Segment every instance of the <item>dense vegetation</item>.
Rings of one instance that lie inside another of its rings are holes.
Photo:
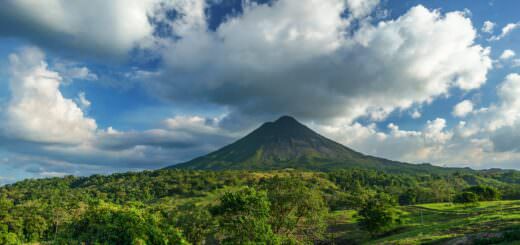
[[[408,217],[423,203],[454,202],[464,195],[474,195],[475,202],[502,199],[511,200],[520,199],[520,174],[513,171],[488,171],[471,173],[457,172],[450,174],[393,174],[372,170],[351,169],[329,172],[316,172],[289,170],[258,172],[236,171],[205,171],[165,170],[118,174],[108,176],[72,177],[26,180],[0,188],[0,244],[18,244],[32,242],[43,242],[59,244],[81,243],[132,244],[240,244],[253,243],[276,244],[329,243],[346,239],[351,243],[374,241],[396,233],[412,224]],[[508,229],[520,223],[519,217],[501,228]],[[345,222],[354,225],[342,227],[338,233],[336,225]],[[343,232],[350,229],[361,230],[355,235]],[[465,206],[476,207],[480,204],[459,204]],[[355,215],[338,216],[346,213]]]

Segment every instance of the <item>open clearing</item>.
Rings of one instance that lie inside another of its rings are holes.
[[[396,228],[379,237],[370,239],[369,234],[359,229],[356,224],[356,211],[335,211],[330,219],[332,235],[337,244],[351,243],[358,244],[452,244],[463,239],[479,239],[487,237],[492,237],[505,231],[520,229],[520,201],[492,201],[469,205],[461,205],[449,203],[440,203],[405,206],[400,207],[402,224]],[[520,244],[520,241],[502,244]]]

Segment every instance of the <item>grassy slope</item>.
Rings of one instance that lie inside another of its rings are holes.
[[[516,228],[520,227],[520,201],[498,201],[494,202],[482,202],[478,205],[456,205],[449,203],[439,203],[400,207],[402,214],[403,224],[398,228],[388,234],[372,240],[367,233],[359,230],[356,224],[356,216],[354,211],[341,211],[335,212],[331,218],[331,228],[338,243],[387,244],[441,244],[453,242],[457,238],[463,237],[465,235],[487,232],[493,233],[510,228]]]

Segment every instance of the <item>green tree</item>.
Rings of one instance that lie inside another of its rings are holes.
[[[203,244],[207,236],[211,233],[214,227],[212,218],[207,208],[202,207],[191,204],[183,205],[180,209],[180,214],[178,218],[176,223],[188,241],[193,244]]]
[[[212,214],[218,217],[219,231],[223,238],[223,244],[277,244],[278,240],[272,231],[268,222],[269,220],[270,205],[265,191],[257,191],[252,188],[246,187],[245,189],[235,192],[226,192],[220,199],[220,204],[212,208]]]
[[[300,177],[280,177],[276,176],[267,180],[263,185],[267,191],[269,200],[271,205],[270,212],[270,223],[274,232],[283,237],[311,242],[322,239],[327,225],[325,218],[327,217],[328,209],[319,190],[305,186],[305,182]]]
[[[9,232],[8,229],[7,225],[1,225],[0,223],[0,244],[7,245],[11,245],[22,244],[17,235],[14,233]]]
[[[479,199],[478,195],[473,192],[465,191],[455,196],[453,202],[456,203],[475,203],[479,201]]]
[[[376,234],[389,228],[394,224],[398,222],[398,219],[396,211],[394,207],[395,203],[391,196],[383,193],[379,193],[363,203],[361,208],[359,212],[360,219],[359,223],[362,228],[368,231],[372,234]]]
[[[402,205],[412,205],[416,203],[417,199],[417,193],[416,191],[412,189],[409,189],[405,192],[399,195],[399,204]]]
[[[477,195],[479,201],[489,201],[498,200],[500,197],[499,191],[496,189],[492,187],[486,186],[482,186],[478,185],[480,186],[474,186],[464,189],[464,192],[471,192]]]
[[[71,228],[72,239],[89,244],[95,243],[112,244],[187,244],[178,231],[170,227],[161,230],[158,218],[152,215],[148,215],[141,209],[131,206],[121,207],[111,204],[101,203],[98,205],[90,208],[79,220],[75,221]]]

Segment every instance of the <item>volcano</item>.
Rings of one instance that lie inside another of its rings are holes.
[[[253,170],[298,169],[318,170],[323,171],[346,168],[367,168],[395,172],[435,172],[452,169],[433,166],[429,164],[410,164],[362,154],[321,135],[289,116],[283,116],[273,122],[267,122],[249,134],[233,143],[213,152],[186,162],[171,166],[170,168],[206,170]]]

